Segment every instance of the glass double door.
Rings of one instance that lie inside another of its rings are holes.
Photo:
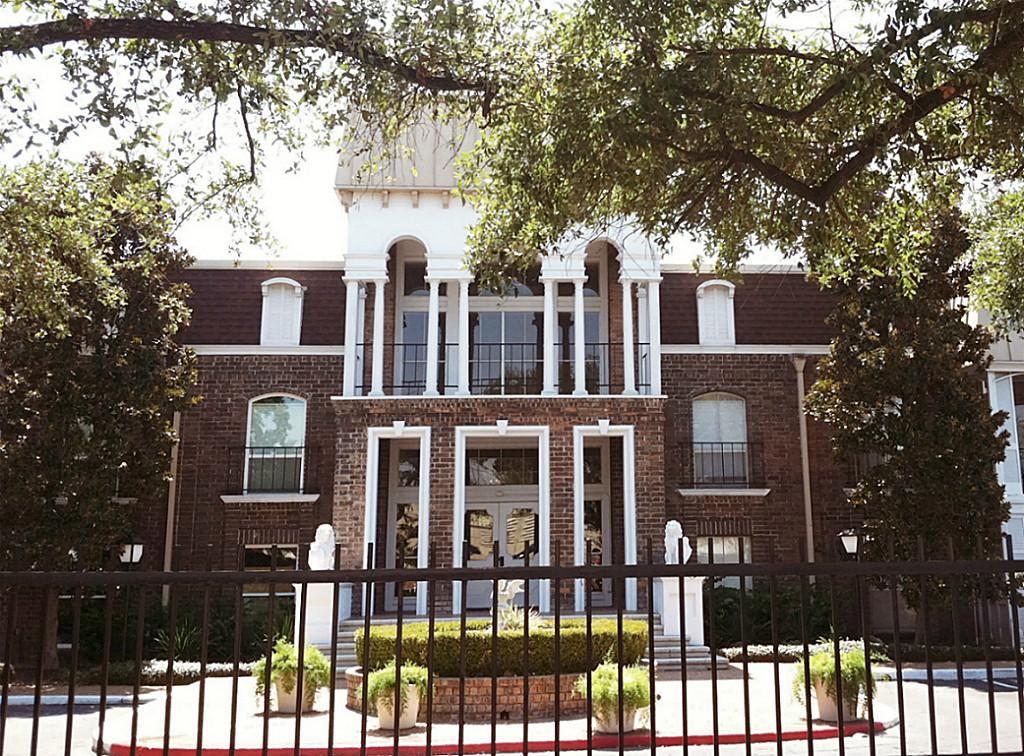
[[[523,565],[528,553],[531,563],[535,564],[538,551],[539,524],[537,503],[535,499],[524,501],[479,501],[467,503],[464,522],[464,535],[468,567],[481,569],[492,568],[494,564],[496,546],[499,566],[510,567]],[[468,581],[467,588],[467,609],[490,609],[491,603],[492,581]],[[538,604],[539,586],[535,583],[531,585],[530,596],[531,605]],[[516,600],[516,604],[521,606],[523,597],[521,593]]]

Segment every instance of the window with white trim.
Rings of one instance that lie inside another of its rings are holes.
[[[692,405],[693,421],[693,459],[694,485],[708,487],[745,487],[749,479],[749,470],[745,402],[741,397],[723,392],[713,392],[695,398]]]
[[[273,278],[261,283],[263,298],[260,344],[266,346],[294,346],[300,344],[304,287],[295,280],[288,278]]]
[[[302,493],[305,455],[306,415],[306,401],[300,398],[282,394],[259,397],[250,402],[249,413],[244,490],[248,493]]]
[[[733,300],[735,287],[731,282],[720,280],[713,280],[702,283],[697,290],[699,341],[701,345],[732,345],[736,343]]]

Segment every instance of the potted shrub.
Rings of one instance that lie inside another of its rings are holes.
[[[411,663],[402,665],[401,672],[400,700],[401,708],[398,718],[398,730],[404,730],[414,727],[418,717],[421,698],[425,698],[427,683],[427,670],[421,666]],[[393,659],[388,665],[369,674],[367,684],[367,698],[375,703],[380,729],[394,731],[395,727],[394,703],[395,699],[396,673],[395,663]]]
[[[284,639],[279,639],[275,644],[271,662],[270,678],[275,688],[278,712],[295,712],[297,708],[298,651],[293,644]],[[303,658],[303,711],[312,710],[316,692],[330,683],[330,664],[321,652],[313,646],[306,646]],[[266,656],[255,662],[252,673],[255,679],[257,695],[267,694],[264,688],[266,677]]]
[[[836,701],[836,673],[834,652],[830,649],[814,653],[809,660],[810,681],[813,688],[820,720],[831,722],[838,722],[838,707],[841,702],[844,722],[855,720],[858,715],[858,703],[862,694],[866,693],[869,687],[874,691],[874,681],[868,677],[863,649],[854,649],[842,652],[840,656],[840,665],[842,702]],[[794,697],[802,701],[805,688],[804,664],[802,660],[796,663],[797,671],[793,684]]]
[[[591,699],[596,731],[604,733],[619,733],[618,665],[612,663],[606,663],[597,667],[591,675]],[[630,732],[636,729],[636,712],[650,705],[650,689],[647,669],[636,666],[627,666],[622,668],[622,711],[623,715],[622,732]],[[587,678],[582,674],[575,683],[575,691],[585,697],[587,689]]]

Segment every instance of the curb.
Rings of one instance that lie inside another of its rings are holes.
[[[928,673],[927,669],[915,667],[902,669],[902,677],[903,681],[924,682],[928,681]],[[944,667],[932,670],[932,679],[938,681],[955,681],[959,679],[957,669]],[[988,672],[985,668],[972,667],[963,669],[963,680],[984,681],[990,679]],[[994,667],[992,670],[991,679],[1006,679],[1011,678],[1016,679],[1017,675],[1016,669],[1012,667]],[[892,667],[877,667],[877,673],[887,675],[894,681],[896,680],[896,669]]]
[[[466,754],[488,754],[495,750],[500,753],[545,752],[555,751],[556,742],[552,740],[532,740],[524,747],[523,741],[464,743],[460,751]],[[397,753],[403,756],[426,754],[426,746],[422,744],[399,745],[397,751],[390,745],[370,745],[364,750],[357,746],[335,745],[331,752],[336,756],[384,756]],[[807,729],[784,731],[780,735],[774,732],[750,733],[750,743],[808,740]],[[233,753],[237,756],[291,756],[295,753],[294,746],[270,747],[265,751],[260,747],[239,747]],[[609,749],[619,747],[619,736],[614,734],[595,734],[589,745],[593,748]],[[651,733],[631,733],[623,736],[623,747],[632,748],[651,745]],[[561,740],[556,744],[561,751],[588,751],[588,741],[584,739]],[[811,731],[811,737],[815,740],[839,738],[839,727],[822,727]],[[735,745],[747,742],[747,736],[743,733],[719,734],[717,741],[720,745]],[[654,746],[659,747],[682,746],[684,742],[682,735],[656,736]],[[844,726],[843,736],[866,734],[871,730],[867,722],[859,722]],[[692,735],[686,738],[686,745],[713,745],[716,740],[715,735]],[[162,747],[137,745],[134,752],[138,756],[160,756],[165,753]],[[301,746],[302,756],[330,756],[326,746]],[[110,744],[106,751],[112,756],[131,756],[131,745]],[[458,745],[431,744],[431,754],[450,754],[458,751]],[[193,747],[172,747],[166,753],[170,756],[192,756],[197,750]],[[203,746],[204,756],[228,756],[229,750],[223,747]],[[890,724],[875,723],[874,730],[877,734],[883,732]]]

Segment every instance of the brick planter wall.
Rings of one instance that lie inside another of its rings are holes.
[[[468,722],[489,722],[491,717],[492,679],[488,677],[465,678],[464,720]],[[522,677],[497,677],[497,721],[523,721],[524,686]],[[439,723],[459,722],[460,678],[446,678],[434,679],[433,714],[432,721]],[[529,690],[530,718],[553,718],[555,714],[555,675],[550,675],[531,676]],[[586,716],[586,699],[574,692],[573,687],[579,674],[561,674],[560,713],[561,718]],[[346,670],[347,696],[346,707],[354,711],[361,711],[361,685],[363,677],[360,670],[354,668]],[[426,699],[421,700],[419,721],[426,721]],[[369,714],[376,716],[374,702],[369,702]]]

